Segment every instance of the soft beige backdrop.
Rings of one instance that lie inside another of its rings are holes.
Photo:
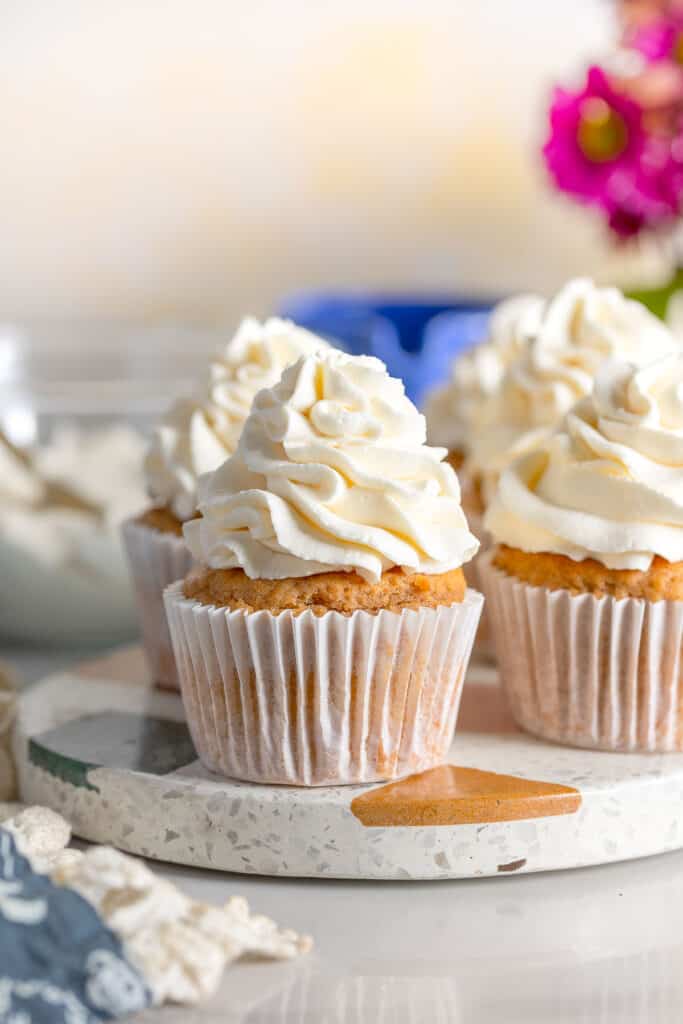
[[[0,25],[0,315],[100,315],[156,319],[233,320],[244,310],[263,311],[289,288],[321,284],[454,287],[484,291],[528,287],[548,289],[573,272],[586,271],[609,277],[615,270],[597,222],[547,191],[537,154],[550,83],[569,75],[608,44],[612,32],[609,0],[1,0]]]

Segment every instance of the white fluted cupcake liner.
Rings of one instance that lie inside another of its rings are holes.
[[[616,599],[531,586],[493,567],[491,551],[483,560],[482,576],[489,614],[494,625],[501,680],[514,718],[522,728],[540,737],[579,747],[626,752],[666,752],[683,750],[683,661],[680,653],[683,640],[683,602]]]
[[[484,528],[482,515],[471,510],[466,513],[470,530],[480,541],[480,548],[476,555],[462,567],[468,587],[483,593],[483,587],[481,575],[481,564],[484,557],[492,546],[492,538]],[[488,661],[495,660],[496,655],[492,632],[492,625],[487,606],[483,610],[475,641],[473,652],[474,656]]]
[[[163,600],[164,589],[171,583],[185,577],[191,568],[193,560],[183,538],[168,532],[162,532],[132,519],[122,523],[121,531],[133,581],[139,622],[145,651],[152,678],[161,687],[176,690],[180,687]]]
[[[199,757],[210,770],[226,776],[255,782],[309,786],[360,783],[397,778],[442,763],[452,740],[464,678],[483,602],[481,594],[468,591],[462,603],[436,609],[372,614],[360,610],[348,617],[332,611],[318,617],[308,610],[301,614],[231,611],[184,598],[181,582],[166,589],[165,602],[188,722]]]

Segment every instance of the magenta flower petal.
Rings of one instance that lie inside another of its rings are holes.
[[[611,182],[605,207],[608,213],[608,222],[611,229],[620,237],[625,238],[634,236],[646,228],[661,228],[673,221],[677,214],[678,204],[676,197],[670,193],[666,175],[636,174],[617,174]]]
[[[649,61],[667,60],[672,58],[683,24],[678,24],[678,20],[672,20],[666,19],[653,22],[637,27],[627,38],[627,44],[640,53]]]
[[[612,230],[622,238],[632,236],[645,229],[661,229],[671,226],[679,214],[683,195],[683,165],[678,158],[678,151],[683,148],[676,139],[673,144],[666,138],[651,137],[643,153],[638,167],[622,168],[615,172],[608,185],[605,198],[605,207],[608,212],[608,222]]]
[[[602,210],[612,231],[621,238],[630,237],[645,229],[657,229],[670,225],[679,214],[683,192],[683,137],[674,139],[647,131],[643,109],[633,96],[626,95],[614,87],[600,68],[594,67],[589,70],[584,88],[575,93],[556,89],[550,112],[550,135],[543,149],[547,167],[557,186],[584,204],[595,206]]]
[[[600,67],[590,67],[585,86],[575,94],[559,89],[555,92],[550,112],[550,135],[543,150],[547,167],[558,187],[585,203],[610,209],[609,194],[610,182],[617,171],[638,169],[647,140],[641,106],[630,97],[614,89]]]

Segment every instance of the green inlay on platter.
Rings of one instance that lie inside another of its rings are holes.
[[[88,780],[89,769],[103,767],[135,771],[158,775],[166,775],[196,760],[196,755],[186,723],[126,712],[107,711],[78,718],[30,739],[29,744],[29,758],[32,763],[72,785],[97,791],[97,787]]]

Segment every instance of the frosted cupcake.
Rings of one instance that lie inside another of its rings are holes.
[[[545,303],[540,297],[533,295],[519,295],[501,302],[491,316],[487,338],[454,360],[449,381],[434,391],[429,398],[425,409],[430,443],[447,447],[449,451],[448,461],[457,470],[461,470],[469,454],[471,442],[476,432],[482,405],[498,393],[507,368],[525,352],[529,342],[538,332]],[[470,518],[482,515],[483,509],[477,487],[473,480],[474,487],[465,487],[463,498],[466,513]]]
[[[480,477],[468,468],[471,446],[480,422],[482,408],[493,402],[501,387],[507,368],[524,354],[532,338],[538,334],[545,302],[537,295],[518,295],[500,302],[491,315],[487,338],[453,361],[449,382],[432,392],[425,409],[430,443],[447,446],[449,452],[448,461],[458,473],[462,490],[462,502],[471,530],[480,540],[484,539],[483,516],[485,510]],[[488,624],[488,617],[484,609],[476,639],[475,652],[482,657],[493,657],[493,645]],[[477,566],[478,559],[474,558],[466,567],[467,582],[476,589],[480,588]]]
[[[625,298],[617,289],[597,287],[588,280],[578,279],[568,283],[547,305],[526,347],[508,366],[496,392],[480,404],[471,430],[465,468],[480,490],[484,507],[491,501],[500,473],[519,456],[534,449],[555,431],[570,408],[578,401],[591,393],[596,374],[605,361],[622,358],[638,365],[678,349],[679,345],[670,330],[639,303]]]
[[[186,576],[192,560],[182,535],[183,523],[197,515],[197,483],[200,476],[217,468],[236,448],[240,433],[256,392],[278,381],[283,369],[304,354],[326,347],[325,341],[287,321],[273,318],[262,323],[247,317],[227,345],[211,362],[199,394],[176,401],[154,432],[145,462],[146,485],[153,504],[144,514],[123,524],[123,535],[135,587],[139,619],[152,678],[160,685],[178,690],[178,680],[163,605],[163,590],[170,582]]]
[[[518,346],[518,357],[509,363],[496,390],[479,402],[471,423],[466,458],[461,472],[464,494],[477,496],[479,518],[471,512],[472,500],[464,503],[473,530],[482,542],[481,553],[469,568],[469,583],[478,588],[482,587],[478,574],[481,558],[490,545],[481,518],[495,491],[501,472],[520,455],[534,450],[555,431],[570,407],[591,392],[596,373],[607,359],[621,358],[641,363],[678,348],[678,344],[671,332],[639,303],[626,299],[617,289],[599,289],[588,280],[578,279],[569,283],[542,309],[531,305],[518,325],[517,334],[527,340]],[[486,628],[480,639],[488,639],[487,653],[491,653],[490,629]],[[488,615],[484,615],[484,625],[488,628]]]
[[[489,613],[494,622],[501,675],[514,716],[521,726],[537,735],[578,746],[621,751],[666,751],[683,749],[683,712],[680,706],[683,624],[683,354],[671,354],[641,368],[622,363],[609,363],[599,372],[592,397],[583,400],[567,417],[562,431],[506,469],[484,523],[498,544],[485,560],[483,575]]]
[[[440,763],[451,742],[463,680],[483,601],[481,595],[467,590],[461,567],[478,549],[462,511],[457,476],[443,460],[447,451],[425,445],[425,421],[380,361],[330,350],[302,359],[284,372],[281,382],[257,395],[235,455],[200,483],[200,518],[185,524],[185,537],[200,568],[165,592],[166,605],[188,720],[198,752],[207,767],[224,775],[266,783],[326,785],[394,778]]]

